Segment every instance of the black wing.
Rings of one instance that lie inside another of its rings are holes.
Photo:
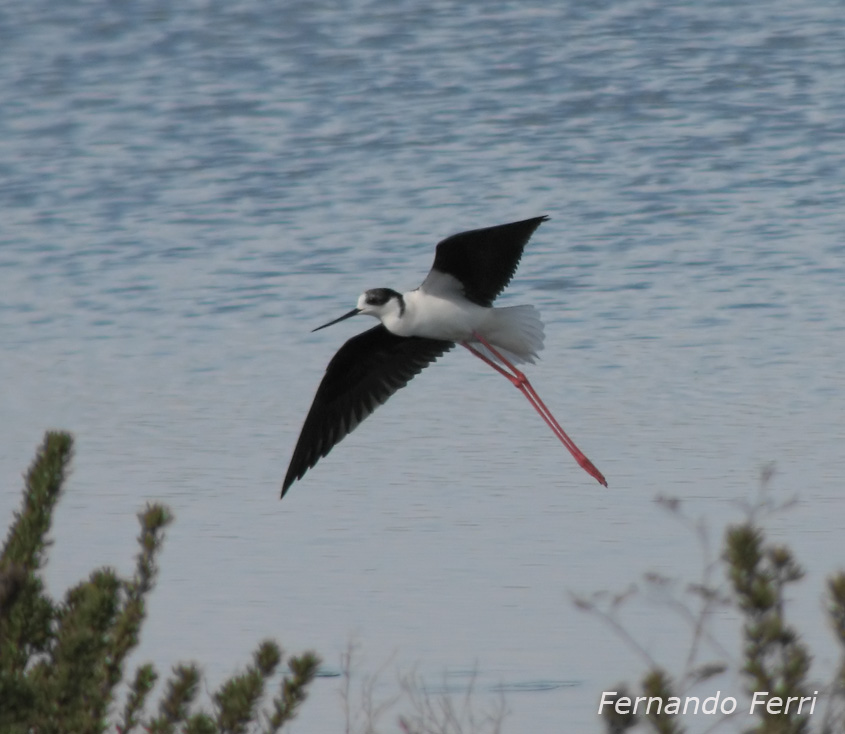
[[[453,276],[462,284],[465,297],[478,305],[489,307],[510,281],[516,270],[525,246],[533,233],[542,222],[548,220],[547,215],[517,222],[459,233],[445,239],[438,244],[432,270]]]
[[[394,335],[380,324],[347,341],[330,361],[305,421],[291,460],[282,488],[282,498],[293,483],[299,479],[362,421],[423,369],[454,346],[453,342],[417,337],[402,337]]]

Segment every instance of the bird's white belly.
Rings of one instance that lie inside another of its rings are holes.
[[[466,300],[458,301],[433,296],[417,290],[404,294],[405,310],[403,314],[393,314],[383,321],[386,328],[394,334],[407,337],[414,336],[458,342],[468,340],[474,331],[481,329],[488,315],[492,309],[483,307]]]

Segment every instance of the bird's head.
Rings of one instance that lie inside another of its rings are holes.
[[[402,316],[405,307],[403,297],[400,293],[388,288],[374,288],[366,291],[359,297],[356,308],[340,317],[312,330],[317,331],[359,314],[370,315],[383,321],[387,317],[391,315]]]

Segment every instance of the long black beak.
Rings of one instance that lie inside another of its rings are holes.
[[[340,317],[323,325],[312,330],[312,333],[325,328],[329,326],[333,325],[339,322],[352,317],[360,313],[360,309],[354,307],[351,311]]]

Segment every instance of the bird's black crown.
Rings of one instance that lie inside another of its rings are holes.
[[[388,288],[376,288],[365,291],[365,300],[368,305],[379,306],[383,305],[390,301],[393,298],[398,298],[401,302],[402,297],[400,293]]]

